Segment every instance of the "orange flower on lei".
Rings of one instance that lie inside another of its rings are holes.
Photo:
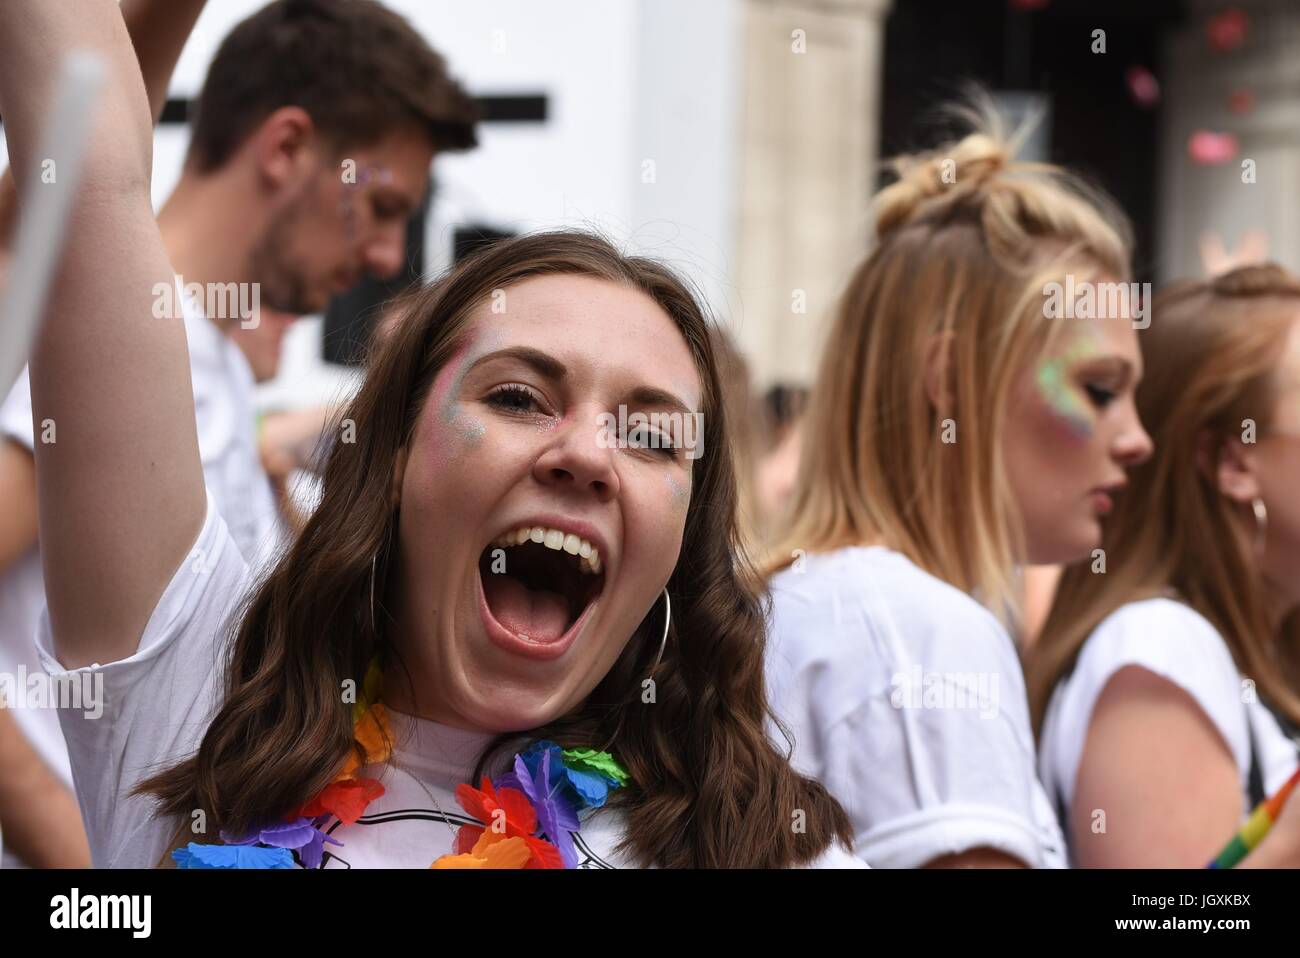
[[[366,764],[378,764],[387,762],[391,755],[393,735],[389,719],[384,705],[376,703],[370,706],[356,724],[354,730],[354,740],[365,750]],[[354,778],[363,764],[354,750],[349,754],[345,764],[335,781]]]
[[[460,867],[538,868],[564,868],[562,858],[556,845],[534,834],[537,828],[537,814],[524,792],[509,787],[495,788],[489,778],[483,776],[480,790],[464,783],[456,788],[457,800],[470,815],[489,826],[463,825],[458,832],[455,855],[446,855],[434,862],[434,868]],[[470,858],[487,860],[486,855],[502,839],[519,840],[530,853],[520,864],[510,865],[464,864]]]
[[[431,865],[431,869],[517,869],[526,868],[533,854],[527,842],[521,837],[513,837],[500,833],[481,830],[479,837],[470,852],[454,855],[444,855]]]

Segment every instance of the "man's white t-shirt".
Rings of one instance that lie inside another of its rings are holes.
[[[38,615],[45,601],[40,551],[34,546],[0,573],[0,672],[13,677],[9,681],[17,683],[23,675],[39,674],[41,670],[33,642]],[[56,710],[48,708],[15,707],[26,703],[11,703],[10,712],[19,730],[49,767],[71,787],[71,775]],[[9,395],[0,406],[0,442],[12,441],[31,453],[34,443],[28,371],[24,368]],[[19,863],[14,855],[6,854],[0,861],[0,867],[13,867]]]
[[[283,544],[283,529],[268,477],[262,467],[257,438],[256,384],[251,367],[239,347],[202,313],[202,306],[184,295],[184,311],[200,449],[205,483],[213,497],[234,541],[251,566],[261,568],[278,556]]]
[[[257,450],[253,374],[241,350],[202,314],[200,305],[179,294],[186,331],[196,413],[197,436],[206,483],[229,525],[233,539],[250,561],[267,562],[280,547],[280,525],[275,502]],[[0,671],[14,676],[38,674],[42,669],[33,644],[37,621],[45,600],[40,552],[34,547],[0,573]],[[56,711],[51,708],[12,708],[17,725],[43,760],[71,788],[73,779]],[[29,376],[25,368],[0,407],[0,441],[14,441],[31,452],[35,443]],[[0,857],[0,867],[14,867],[21,864],[13,854]]]
[[[848,548],[804,557],[771,579],[772,625],[767,667],[773,710],[793,735],[795,767],[821,780],[846,809],[855,829],[855,852],[874,867],[919,867],[938,857],[990,846],[1035,867],[1063,867],[1064,845],[1052,808],[1035,772],[1035,752],[1021,667],[1012,640],[991,613],[968,595],[924,571],[898,552],[878,546]]]
[[[1109,679],[1123,668],[1136,665],[1168,680],[1190,695],[1219,732],[1237,764],[1242,791],[1242,819],[1251,811],[1248,782],[1253,740],[1265,793],[1271,795],[1294,773],[1298,761],[1297,744],[1290,740],[1238,670],[1223,638],[1210,622],[1184,603],[1167,598],[1155,598],[1125,604],[1103,620],[1083,644],[1073,670],[1055,687],[1045,714],[1040,743],[1040,774],[1049,793],[1063,809],[1070,809],[1093,710]]]
[[[130,795],[138,781],[196,752],[220,701],[223,657],[232,614],[252,582],[249,568],[210,499],[205,524],[189,556],[176,571],[149,620],[135,655],[117,662],[73,671],[102,674],[105,710],[97,720],[71,709],[60,714],[96,867],[154,867],[169,848],[178,822],[154,817],[151,798]],[[365,775],[378,779],[387,790],[355,825],[333,827],[329,836],[344,843],[341,847],[327,845],[323,868],[401,867],[425,868],[452,849],[457,827],[474,822],[456,802],[454,788],[468,780],[489,735],[459,730],[392,712],[396,748],[391,764],[366,768]],[[580,868],[635,867],[615,849],[622,838],[621,815],[610,808],[585,812],[576,842]],[[54,656],[48,616],[42,613],[37,639],[44,665],[51,673],[64,672]],[[834,846],[813,863],[813,867],[861,867],[861,863],[846,850]],[[218,837],[198,835],[193,841],[215,844]]]

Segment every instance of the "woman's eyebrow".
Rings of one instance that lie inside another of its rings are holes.
[[[685,415],[692,415],[693,411],[679,398],[666,390],[648,386],[639,386],[631,391],[628,398],[634,406],[665,407]]]
[[[473,369],[487,362],[500,359],[514,359],[522,362],[531,367],[544,376],[556,380],[563,380],[567,374],[567,368],[562,362],[546,353],[531,347],[517,346],[504,348],[479,357],[469,368]]]

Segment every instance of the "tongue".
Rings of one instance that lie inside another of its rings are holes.
[[[530,589],[518,580],[508,575],[497,574],[484,577],[484,594],[491,612],[502,625],[513,632],[538,641],[554,641],[563,635],[568,625],[569,612],[567,599],[551,591]]]

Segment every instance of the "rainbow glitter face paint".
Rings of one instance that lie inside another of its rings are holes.
[[[439,401],[439,414],[445,423],[455,423],[462,415],[462,405],[459,401],[460,392],[465,378],[472,364],[468,359],[469,343],[459,349],[448,364],[451,374],[442,384],[441,394],[437,397]]]
[[[1035,375],[1035,383],[1045,403],[1064,425],[1073,439],[1083,442],[1090,438],[1093,431],[1093,413],[1077,389],[1073,389],[1067,378],[1070,366],[1079,359],[1092,355],[1096,352],[1096,340],[1090,332],[1079,335],[1062,355],[1044,360],[1039,366]]]
[[[453,429],[453,434],[460,439],[464,449],[473,450],[481,444],[487,430],[486,424],[480,419],[467,413],[461,399],[463,383],[470,370],[478,359],[494,348],[498,337],[488,336],[482,344],[470,340],[456,350],[436,379],[430,400],[434,405],[438,418]],[[440,458],[442,462],[455,451],[448,447]]]

